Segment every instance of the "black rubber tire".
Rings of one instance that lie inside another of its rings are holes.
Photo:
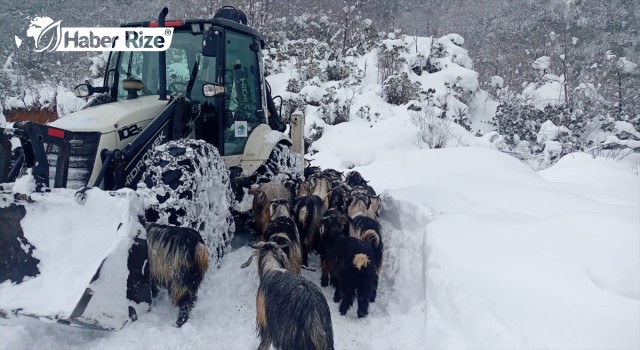
[[[138,189],[144,199],[146,221],[195,229],[200,233],[214,261],[219,263],[227,251],[235,229],[233,218],[230,209],[233,197],[230,187],[229,172],[215,147],[201,140],[184,139],[169,142],[157,147],[147,163],[147,169],[141,178],[144,185]]]

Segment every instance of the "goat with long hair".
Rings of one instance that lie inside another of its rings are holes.
[[[289,203],[285,200],[273,200],[270,207],[271,217],[271,221],[268,226],[264,235],[265,241],[271,241],[283,246],[283,250],[287,255],[292,267],[292,272],[299,274],[301,269],[302,259],[301,246],[299,234],[295,223],[290,214]]]
[[[197,301],[197,292],[209,265],[209,252],[202,238],[198,232],[190,228],[169,226],[149,223],[146,227],[149,265],[152,282],[157,286],[167,288],[172,305],[179,307],[179,314],[176,323],[179,328],[188,320],[190,312]]]
[[[320,289],[312,282],[290,271],[291,265],[281,246],[273,242],[260,242],[250,246],[255,249],[247,261],[241,266],[244,268],[250,265],[254,257],[258,257],[258,272],[260,283],[256,297],[256,318],[257,330],[261,340],[258,350],[268,350],[272,343],[275,348],[283,350],[330,350],[334,349],[331,317],[329,307]]]
[[[283,185],[277,181],[273,181],[261,184],[256,188],[249,190],[249,193],[253,195],[252,212],[258,236],[258,240],[262,240],[265,232],[271,220],[270,207],[272,201],[277,200],[287,200],[290,204],[292,200],[291,192]]]

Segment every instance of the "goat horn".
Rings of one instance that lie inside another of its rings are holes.
[[[265,244],[265,243],[266,242],[262,241],[254,245],[254,244],[249,243],[249,246],[252,248],[257,250],[263,248]]]
[[[273,247],[280,249],[282,249],[288,246],[286,245],[273,244]]]
[[[255,253],[255,252],[251,254],[248,259],[245,263],[241,265],[241,268],[245,268],[249,266],[251,263],[254,257]]]
[[[309,267],[305,265],[301,265],[301,268],[308,271],[314,271],[312,272],[318,271],[315,268]]]

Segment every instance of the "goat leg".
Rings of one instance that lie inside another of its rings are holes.
[[[321,272],[322,270],[321,279],[321,286],[323,287],[327,287],[328,285],[329,279],[328,264],[326,260],[321,258]]]
[[[359,289],[357,295],[358,293],[358,307],[357,314],[358,318],[362,318],[368,315],[369,301],[369,297],[365,291],[366,290]]]
[[[180,328],[183,324],[187,322],[190,313],[195,303],[195,299],[190,293],[186,293],[178,302],[179,311],[178,318],[176,322],[177,327]]]
[[[377,295],[378,283],[379,279],[378,275],[375,275],[373,283],[374,283],[373,288],[371,295],[369,299],[369,302],[374,303]]]
[[[271,345],[271,341],[269,337],[267,336],[263,336],[261,339],[260,346],[259,344],[258,350],[269,350]]]
[[[156,298],[157,297],[159,293],[159,289],[158,285],[154,282],[151,284],[151,288],[152,298]]]
[[[333,301],[337,303],[338,301],[339,303],[342,298],[342,288],[340,280],[332,277],[333,285],[335,286],[335,290],[334,294]]]
[[[308,266],[308,249],[305,243],[303,242],[301,246],[302,258],[302,265],[307,266]]]
[[[346,288],[343,292],[343,298],[339,307],[339,311],[341,315],[346,315],[347,312],[352,305],[354,301],[355,297],[355,290],[352,288]]]

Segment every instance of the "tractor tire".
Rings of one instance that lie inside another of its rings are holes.
[[[147,168],[142,178],[143,185],[138,186],[144,200],[146,221],[195,229],[200,233],[214,261],[219,264],[227,251],[235,229],[234,221],[230,209],[234,197],[230,188],[229,172],[215,147],[201,140],[183,139],[168,142],[156,148],[147,163]]]
[[[303,178],[303,165],[300,158],[293,152],[289,146],[281,143],[280,143],[275,146],[267,160],[256,171],[256,182],[260,183],[261,182],[275,180],[283,181],[289,179],[290,175],[293,179]]]

